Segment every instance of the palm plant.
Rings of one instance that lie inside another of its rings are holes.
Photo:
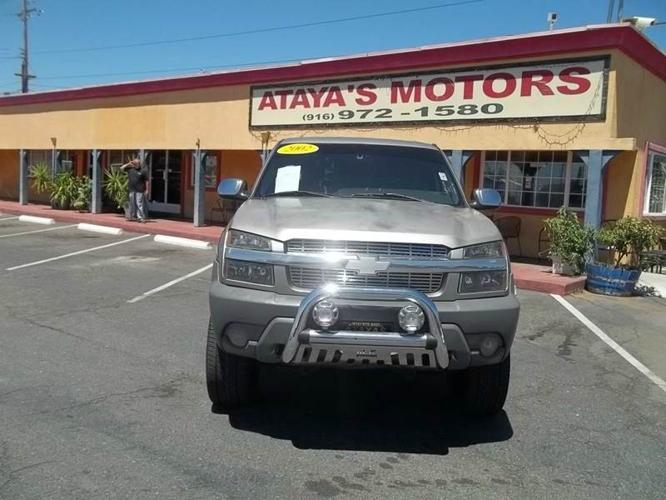
[[[60,172],[54,179],[50,195],[51,202],[61,209],[68,209],[74,195],[76,188],[76,180],[74,176],[71,172],[68,171],[64,172]]]
[[[128,202],[129,191],[128,188],[128,176],[118,168],[109,168],[105,173],[104,189],[107,196],[113,202],[117,209],[122,209]]]
[[[31,185],[37,195],[50,191],[53,185],[53,180],[51,174],[51,170],[47,163],[43,162],[40,162],[30,167],[30,171]]]
[[[80,211],[88,210],[92,191],[92,184],[91,180],[88,176],[74,177],[71,207]]]

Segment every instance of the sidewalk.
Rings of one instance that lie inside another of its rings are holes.
[[[584,290],[586,276],[576,276],[572,277],[553,274],[550,266],[521,263],[512,263],[511,267],[517,287],[520,289],[530,290],[561,295],[566,295]]]
[[[656,273],[642,272],[638,284],[639,287],[644,287],[644,291],[661,297],[666,299],[666,275]]]
[[[167,219],[152,219],[145,224],[127,221],[122,214],[109,213],[95,214],[53,209],[49,206],[38,204],[21,205],[17,202],[0,200],[0,213],[32,215],[51,218],[60,222],[88,223],[119,228],[132,232],[168,235],[207,241],[216,244],[223,229],[223,226],[207,226],[198,228],[194,227],[191,221]],[[585,277],[570,277],[554,275],[550,272],[550,267],[540,265],[521,263],[512,263],[512,269],[517,287],[521,289],[564,295],[580,291],[584,288]]]
[[[223,226],[214,226],[194,227],[191,221],[168,219],[150,219],[144,224],[136,222],[127,221],[123,215],[114,213],[106,213],[98,214],[84,213],[68,210],[58,210],[42,204],[35,204],[21,205],[17,202],[0,200],[0,213],[23,215],[30,215],[51,218],[59,222],[98,224],[104,226],[119,228],[127,231],[139,233],[157,234],[201,240],[216,244],[223,229]]]

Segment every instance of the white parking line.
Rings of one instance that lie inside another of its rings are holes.
[[[82,250],[54,257],[33,262],[11,267],[6,269],[7,271],[11,271],[28,267],[34,266],[45,263],[67,258],[73,256],[84,254],[90,252],[115,246],[127,243],[152,236],[147,234],[146,234],[140,236],[104,245]]]
[[[4,235],[0,235],[0,238],[6,238],[10,237],[26,235],[30,234],[39,233],[58,230],[67,228],[76,227],[76,223],[71,225],[67,225],[44,229],[14,233]]]
[[[157,287],[131,299],[127,300],[128,303],[135,303],[170,287],[174,285],[204,272],[212,268],[213,264],[211,263],[199,269],[188,274]]]
[[[664,391],[666,392],[666,382],[659,377],[629,353],[612,339],[590,320],[582,313],[566,300],[562,296],[551,294],[551,296],[570,312],[574,316],[598,337],[608,345],[633,366]]]
[[[19,218],[19,216],[15,216],[11,217],[8,217],[0,218],[0,221],[10,220],[14,220]]]

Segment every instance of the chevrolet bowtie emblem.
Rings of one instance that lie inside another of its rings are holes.
[[[357,259],[349,260],[344,269],[351,271],[355,271],[360,275],[373,275],[379,272],[386,271],[390,265],[390,261],[380,261],[372,257],[361,257]]]

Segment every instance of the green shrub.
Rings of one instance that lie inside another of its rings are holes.
[[[105,171],[104,189],[107,196],[114,204],[119,209],[123,208],[128,201],[129,194],[128,185],[128,176],[118,168],[112,168]]]
[[[55,203],[59,208],[68,209],[76,193],[76,178],[71,172],[67,171],[58,173],[53,181],[50,197],[51,201]]]
[[[91,180],[88,176],[74,177],[71,206],[77,210],[88,210],[92,191],[92,184]]]
[[[592,229],[584,227],[574,212],[563,207],[558,210],[557,216],[544,220],[545,226],[550,238],[551,243],[549,254],[551,257],[556,256],[562,259],[563,262],[573,267],[577,273],[582,272],[585,262],[592,253],[592,249],[594,233]]]
[[[29,171],[31,180],[31,184],[36,194],[39,194],[51,191],[53,184],[53,180],[51,174],[51,170],[48,164],[44,162],[40,162],[30,167]]]
[[[662,229],[650,220],[628,216],[621,219],[605,224],[597,233],[596,237],[597,241],[609,247],[612,251],[611,263],[616,267],[636,267],[641,253],[658,245]],[[625,258],[628,259],[624,265]]]

